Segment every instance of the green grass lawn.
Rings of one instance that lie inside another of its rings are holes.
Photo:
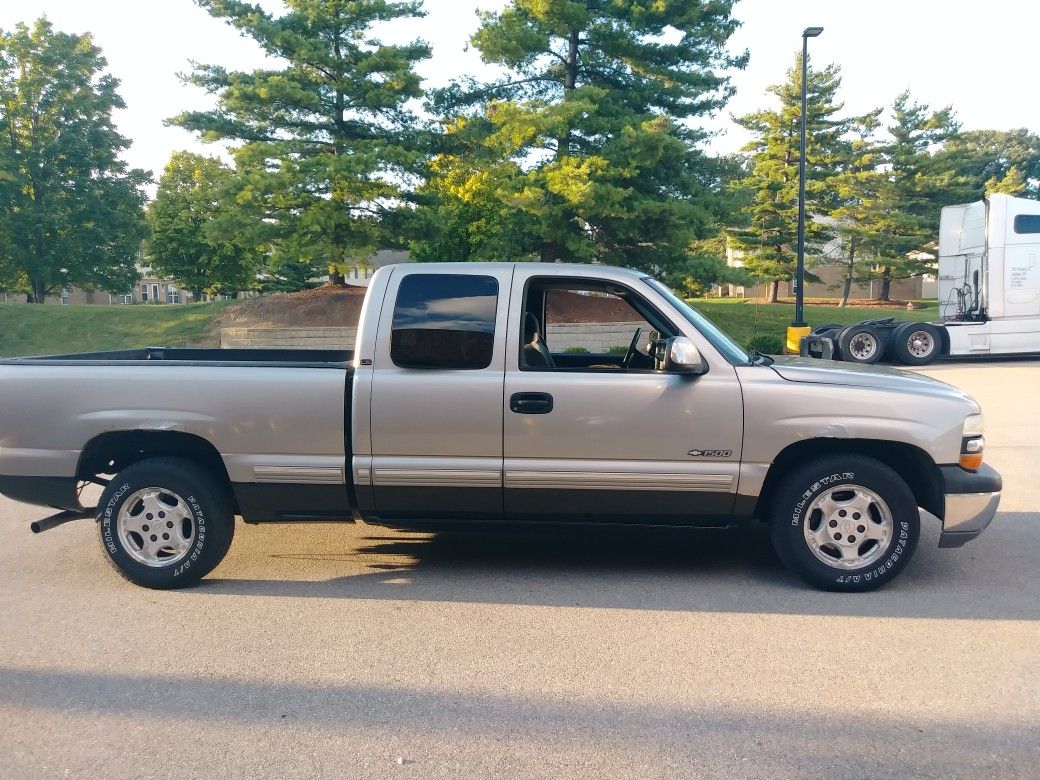
[[[789,303],[767,304],[748,302],[743,299],[692,299],[690,303],[743,346],[752,336],[767,335],[784,338],[787,326],[793,321],[794,305]],[[939,319],[937,301],[922,302],[925,308],[908,311],[898,308],[880,308],[855,306],[842,308],[835,306],[805,305],[805,317],[807,324],[813,327],[828,323],[850,324],[864,320],[888,317],[905,320],[929,321]]]
[[[217,345],[220,336],[214,329],[216,317],[227,304],[218,302],[192,305],[74,306],[0,304],[0,356],[10,356],[67,353],[154,346],[183,346],[206,343]]]
[[[38,306],[19,304],[0,304],[0,356],[67,353],[155,346],[218,345],[219,335],[216,330],[218,316],[227,302],[191,305],[83,306]],[[691,302],[743,346],[752,336],[767,335],[782,338],[793,317],[793,304],[757,304],[738,299],[696,299]],[[887,309],[806,305],[806,318],[811,327],[831,322],[847,324],[867,319],[893,316],[900,319],[931,320],[938,317],[936,302],[931,300],[924,308],[909,312],[895,308]]]

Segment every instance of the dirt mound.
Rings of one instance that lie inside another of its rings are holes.
[[[638,321],[642,319],[628,303],[614,295],[591,292],[584,293],[558,289],[550,289],[547,293],[547,305],[550,323],[601,323]]]
[[[226,308],[221,317],[221,327],[352,327],[357,325],[366,287],[325,287],[293,293],[276,293],[237,302]]]

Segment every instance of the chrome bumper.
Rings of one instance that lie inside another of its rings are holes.
[[[999,474],[989,466],[983,465],[978,472],[967,472],[957,466],[942,467],[946,489],[943,528],[939,541],[939,548],[958,547],[974,539],[989,525],[997,510],[1001,496],[1002,482]]]

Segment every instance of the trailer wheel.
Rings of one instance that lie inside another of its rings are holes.
[[[842,358],[849,362],[864,364],[873,364],[878,362],[882,356],[885,347],[884,340],[878,330],[869,325],[861,324],[847,327],[838,334],[838,345]]]
[[[903,364],[916,366],[925,365],[933,361],[941,353],[941,334],[936,326],[926,323],[904,323],[896,328],[892,335],[892,345],[896,359]]]
[[[99,529],[102,546],[109,560],[125,579],[147,588],[166,589],[185,587],[196,583],[219,564],[229,549],[234,531],[234,513],[229,493],[200,467],[188,461],[176,458],[158,457],[131,464],[110,481],[99,502]]]

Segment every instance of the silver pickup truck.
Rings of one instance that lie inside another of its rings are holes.
[[[747,353],[666,287],[645,274],[602,266],[474,263],[389,266],[374,274],[364,303],[354,351],[150,349],[0,360],[0,492],[16,500],[63,510],[32,525],[37,532],[76,518],[96,518],[103,549],[126,579],[146,587],[167,588],[194,584],[220,563],[232,540],[236,514],[247,522],[337,520],[425,530],[468,524],[586,523],[714,527],[758,520],[768,522],[779,558],[811,584],[835,591],[866,591],[888,582],[905,567],[918,543],[921,508],[942,520],[940,547],[956,547],[978,536],[994,516],[1001,491],[1001,477],[982,462],[984,442],[981,409],[968,394],[926,377],[896,371]],[[80,497],[91,482],[104,487],[96,506],[82,507]]]

